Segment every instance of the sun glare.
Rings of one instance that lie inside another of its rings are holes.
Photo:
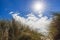
[[[45,10],[44,9],[44,4],[39,2],[35,2],[32,6],[33,11],[37,12]]]

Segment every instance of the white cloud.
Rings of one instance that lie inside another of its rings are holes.
[[[8,13],[11,14],[15,12],[13,12]]]
[[[36,30],[39,32],[43,33],[41,34],[47,35],[44,33],[48,33],[48,31],[49,27],[48,27],[52,19],[50,18],[49,20],[47,16],[43,16],[45,17],[41,16],[44,14],[40,14],[38,15],[37,13],[37,17],[38,16],[41,18],[36,17],[33,13],[31,13],[25,16],[28,16],[28,18],[25,18],[17,15],[20,15],[18,13],[10,12],[11,13],[13,18],[17,21],[23,23],[21,24],[29,25],[29,28]],[[13,13],[15,14],[12,14]]]
[[[39,19],[32,13],[27,15],[28,16],[27,20],[36,21]]]

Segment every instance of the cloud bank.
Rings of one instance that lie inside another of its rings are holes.
[[[49,31],[48,30],[49,30],[49,25],[51,23],[52,20],[52,18],[49,19],[48,18],[47,16],[43,16],[43,14],[42,13],[38,13],[36,15],[34,15],[34,13],[31,13],[25,16],[27,16],[27,18],[24,18],[24,17],[19,16],[19,13],[10,12],[10,13],[15,20],[15,21],[21,22],[22,24],[28,25],[29,27],[30,28],[34,30],[36,30],[41,33],[45,35],[47,35]],[[38,15],[36,16],[36,15]],[[14,14],[13,13],[14,13]],[[37,17],[38,16],[38,17]]]

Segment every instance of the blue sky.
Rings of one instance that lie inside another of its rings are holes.
[[[0,18],[3,18],[10,19],[11,17],[12,16],[8,13],[12,11],[14,12],[18,12],[21,13],[20,16],[26,17],[24,16],[32,11],[32,9],[31,11],[29,7],[32,1],[33,0],[0,0]],[[43,0],[47,3],[45,4],[48,4],[47,8],[44,13],[46,14],[43,14],[49,16],[51,11],[58,12],[60,11],[60,0]]]

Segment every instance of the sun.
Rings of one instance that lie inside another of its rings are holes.
[[[39,3],[35,3],[37,4],[34,4],[34,9],[38,11],[42,9],[43,7],[43,5]]]
[[[43,11],[44,9],[44,4],[40,2],[35,2],[34,4],[33,2],[32,9],[36,12]]]

